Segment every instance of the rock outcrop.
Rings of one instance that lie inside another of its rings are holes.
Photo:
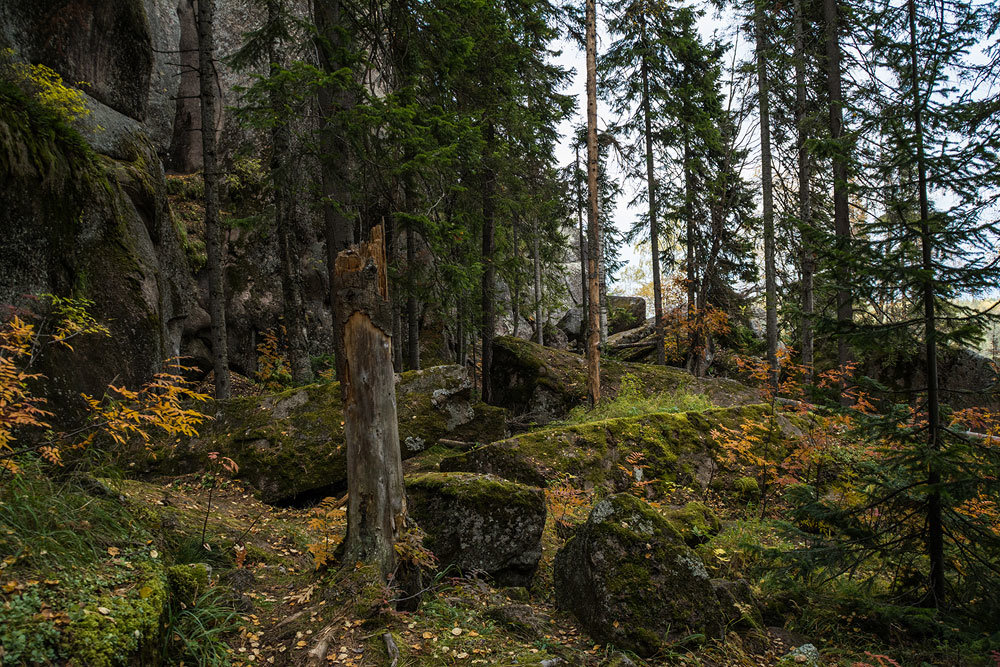
[[[484,574],[499,585],[526,586],[531,582],[541,556],[541,538],[546,516],[545,498],[541,490],[490,476],[461,473],[426,473],[406,479],[408,513],[427,534],[425,544],[437,557],[441,568],[453,566],[466,575]]]
[[[712,637],[720,636],[727,620],[703,562],[686,544],[671,522],[647,504],[630,495],[620,494],[597,502],[587,520],[556,555],[554,566],[554,582],[557,604],[575,615],[595,640],[633,651],[642,656],[651,656],[671,642],[696,634]]]
[[[510,410],[515,415],[544,424],[567,413],[572,408],[586,401],[587,364],[583,356],[569,352],[547,348],[524,340],[510,337],[497,337],[493,344],[493,363],[491,369],[495,403]],[[625,374],[632,374],[640,378],[646,391],[656,393],[684,388],[696,393],[705,394],[714,404],[725,405],[753,402],[760,393],[734,381],[709,378],[695,378],[684,370],[670,367],[628,363],[602,358],[601,372],[602,396],[614,398]]]
[[[216,417],[202,429],[200,437],[162,448],[152,466],[153,471],[179,473],[203,469],[211,451],[232,458],[239,465],[239,478],[260,491],[262,501],[275,504],[294,504],[341,493],[346,489],[346,458],[344,444],[343,415],[339,383],[327,383],[307,386],[261,397],[245,397],[211,405],[207,411]],[[442,438],[486,442],[503,436],[505,426],[503,410],[478,402],[472,394],[462,367],[446,366],[401,374],[397,387],[397,402],[401,453],[404,459],[418,454]]]
[[[443,459],[440,464],[441,470],[474,472],[494,475],[541,487],[555,481],[567,481],[578,488],[587,490],[600,488],[612,492],[624,491],[640,481],[648,497],[653,498],[663,495],[664,483],[708,488],[717,472],[718,447],[712,432],[723,427],[733,429],[748,420],[761,421],[767,413],[768,406],[759,404],[734,407],[672,413],[657,413],[560,426],[519,434]],[[790,439],[802,433],[808,418],[794,414],[778,415],[777,423],[783,434]],[[640,457],[635,465],[628,464],[630,454]]]
[[[0,89],[0,194],[0,303],[24,305],[31,295],[47,293],[93,300],[91,314],[110,328],[111,337],[86,336],[74,342],[75,352],[56,350],[43,362],[42,370],[51,378],[53,392],[101,394],[112,379],[131,387],[139,386],[161,368],[162,360],[180,354],[187,331],[184,323],[201,312],[195,300],[196,290],[166,202],[161,166],[150,144],[136,137],[127,144],[127,159],[114,160],[96,154],[58,115],[43,108],[8,83]]]

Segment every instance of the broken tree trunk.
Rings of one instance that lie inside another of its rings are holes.
[[[377,564],[385,576],[391,573],[395,565],[394,542],[403,529],[406,509],[399,441],[392,356],[391,307],[389,299],[383,231],[380,225],[372,228],[370,241],[354,246],[338,254],[335,265],[337,313],[341,319],[342,345],[344,352],[343,383],[348,489],[348,524],[343,562],[350,565],[359,561]]]

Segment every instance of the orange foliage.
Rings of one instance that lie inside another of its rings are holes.
[[[111,385],[101,400],[83,394],[89,414],[81,426],[68,432],[53,432],[49,420],[56,415],[45,407],[48,399],[34,394],[31,385],[44,379],[42,374],[28,372],[45,346],[58,346],[73,350],[70,340],[83,335],[110,335],[107,329],[88,314],[89,301],[44,295],[36,299],[46,307],[47,313],[38,326],[15,313],[0,327],[0,471],[19,472],[15,458],[20,454],[35,452],[50,464],[61,465],[64,451],[83,448],[103,438],[120,447],[137,440],[149,447],[151,430],[158,430],[170,435],[197,435],[195,427],[209,417],[197,411],[184,407],[185,401],[207,401],[207,396],[194,392],[182,373],[188,369],[169,359],[163,371],[137,391]],[[41,432],[28,443],[32,431]],[[13,444],[20,439],[23,445],[18,448]]]

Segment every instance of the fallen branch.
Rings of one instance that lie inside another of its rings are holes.
[[[393,639],[391,633],[385,632],[382,637],[385,643],[388,655],[391,659],[390,667],[397,667],[399,658],[400,656],[398,648]]]

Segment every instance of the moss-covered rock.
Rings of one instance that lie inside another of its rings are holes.
[[[463,473],[426,473],[407,478],[406,487],[409,514],[427,534],[425,543],[438,559],[441,567],[454,566],[464,574],[485,574],[500,585],[525,586],[530,583],[541,556],[541,538],[546,516],[545,500],[541,490],[494,477]]]
[[[588,519],[557,554],[554,563],[554,582],[557,604],[575,615],[595,640],[647,656],[655,654],[666,644],[694,634],[717,636],[722,632],[726,619],[701,559],[687,546],[673,525],[649,505],[629,494],[620,494],[598,501]]]
[[[441,469],[494,474],[504,478],[534,485],[568,478],[573,485],[586,489],[601,487],[614,492],[623,491],[637,481],[658,480],[686,485],[695,484],[706,486],[715,467],[718,446],[711,432],[722,427],[734,428],[747,419],[762,419],[769,409],[767,405],[746,405],[732,408],[715,408],[699,412],[658,413],[542,429],[485,445],[460,455],[442,460]],[[796,415],[781,415],[778,424],[792,435],[802,417]],[[641,461],[629,465],[625,458],[634,453],[641,454]],[[661,490],[656,483],[646,487],[651,497]]]
[[[161,367],[163,359],[176,355],[181,346],[183,317],[190,312],[197,291],[190,275],[166,205],[160,161],[147,141],[137,138],[129,143],[127,159],[113,160],[96,154],[59,114],[42,106],[11,84],[0,80],[0,183],[0,238],[0,302],[31,307],[29,295],[45,293],[92,300],[91,314],[110,329],[111,337],[85,336],[74,339],[74,350],[50,350],[35,366],[49,378],[48,392],[62,401],[79,400],[78,391],[100,396],[111,381],[133,388],[149,380]]]
[[[130,664],[155,664],[157,655],[160,622],[167,600],[167,585],[165,573],[159,565],[143,564],[136,568],[136,577],[133,584],[107,594],[87,605],[70,613],[70,622],[62,633],[61,652],[70,658],[70,663],[92,667],[111,667]]]
[[[581,355],[545,347],[520,339],[506,336],[494,339],[491,375],[494,391],[494,403],[509,409],[514,415],[524,415],[544,424],[564,414],[587,399],[586,381],[587,377],[586,361]],[[695,377],[683,370],[670,367],[628,363],[602,358],[601,372],[602,396],[615,397],[624,375],[631,373],[641,380],[646,391],[657,393],[685,388],[693,392],[706,394],[714,404],[724,406],[759,401],[759,392],[734,381]]]
[[[212,404],[206,411],[216,417],[204,426],[199,437],[162,447],[152,465],[155,472],[182,473],[205,469],[211,451],[232,458],[239,467],[238,477],[258,489],[264,502],[279,504],[302,502],[340,493],[346,489],[346,460],[340,387],[337,382],[302,387],[271,395],[239,398]],[[404,459],[414,456],[443,438],[460,440],[487,441],[504,435],[504,410],[474,400],[460,366],[447,366],[402,374],[397,385],[397,403],[401,454]]]
[[[204,563],[196,563],[192,564],[181,564],[168,567],[166,574],[171,598],[186,605],[193,605],[199,595],[206,591],[210,582],[211,566]]]

